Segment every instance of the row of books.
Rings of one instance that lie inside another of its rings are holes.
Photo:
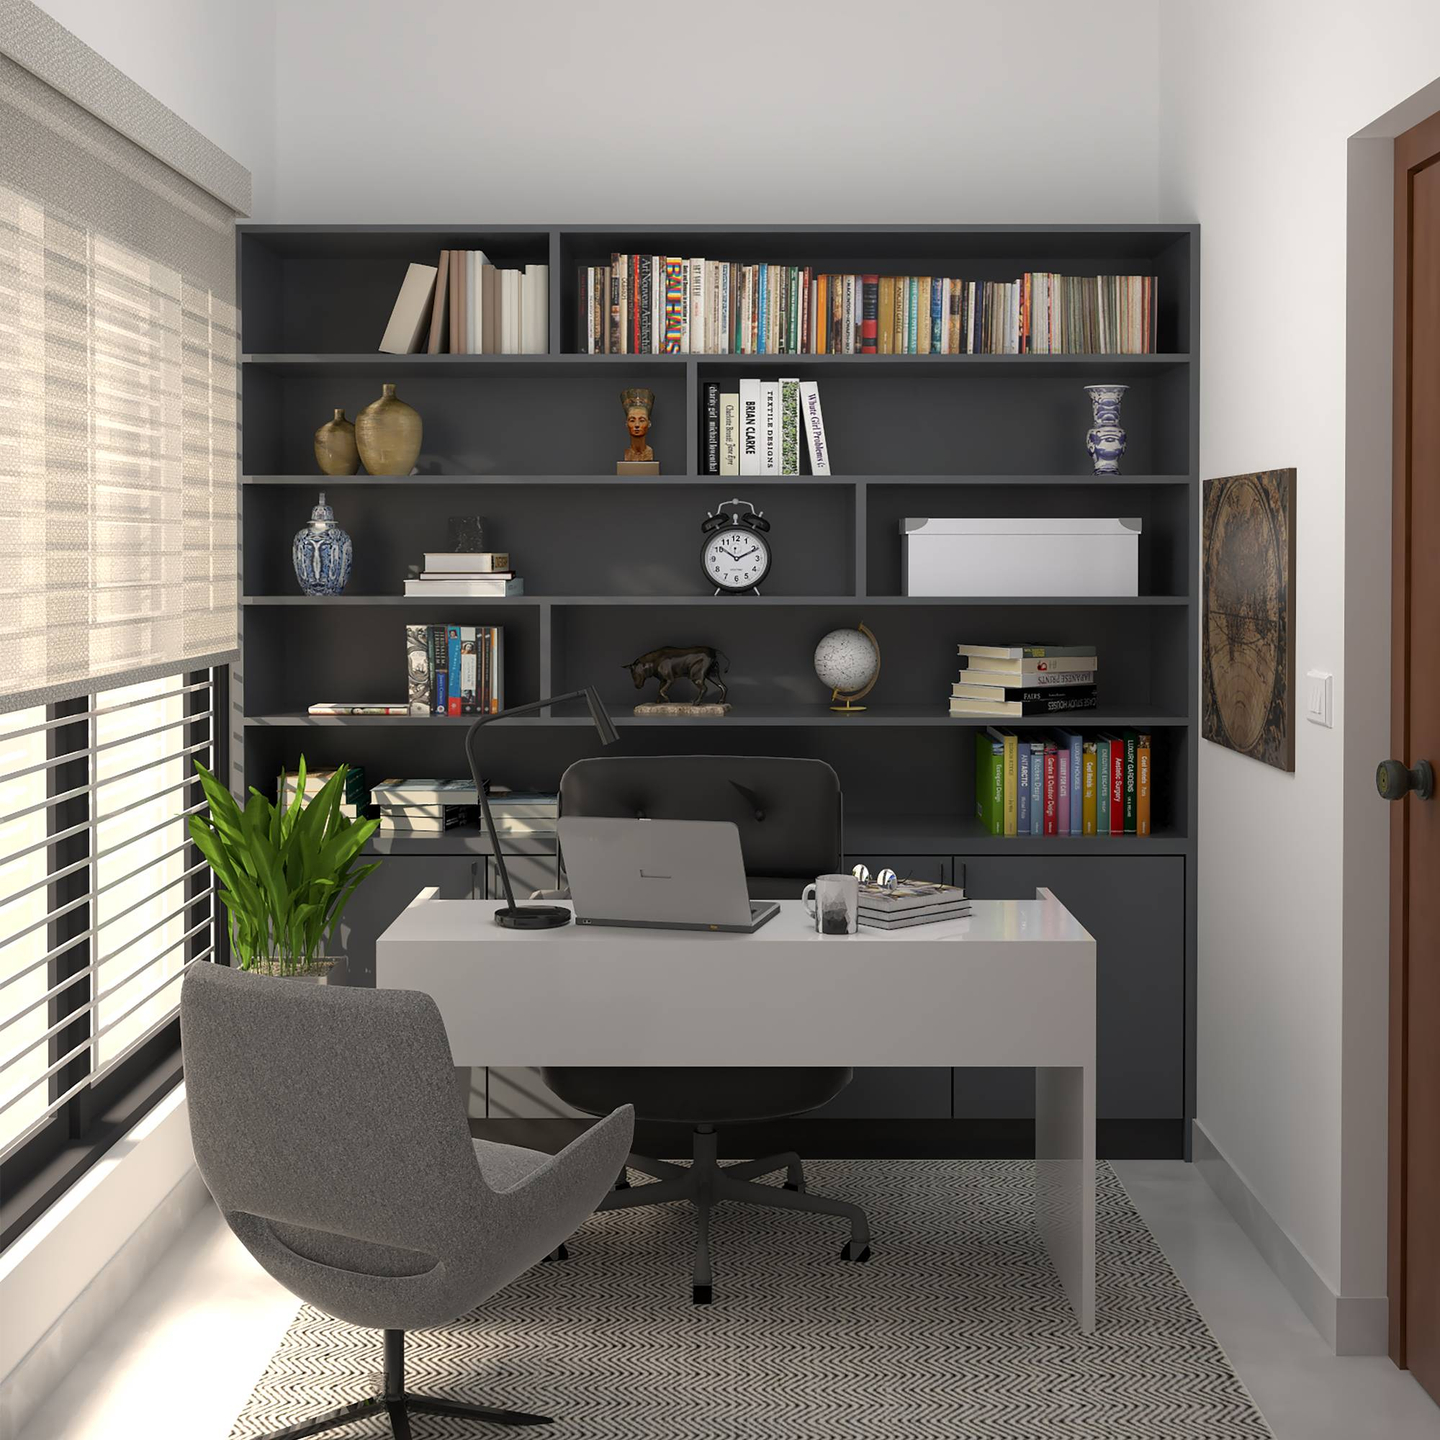
[[[1132,354],[1156,351],[1156,277],[1135,275],[1073,276],[1029,271],[1013,281],[975,280],[935,276],[817,273],[813,266],[738,263],[684,257],[616,253],[608,265],[580,266],[577,283],[577,348],[588,354]]]
[[[365,818],[368,814],[372,803],[371,791],[367,788],[364,767],[347,766],[343,797],[340,804],[340,812],[349,819]],[[335,775],[335,767],[311,770],[307,767],[303,791],[304,803],[308,804]],[[278,803],[283,807],[291,805],[300,793],[298,771],[282,771],[277,789]]]
[[[394,778],[378,783],[371,791],[380,821],[380,833],[393,836],[443,834],[452,829],[479,825],[479,799],[473,782],[464,779]],[[512,791],[502,785],[487,788],[487,800],[498,836],[554,839],[559,812],[558,794]]]
[[[545,263],[503,268],[490,263],[482,250],[442,250],[437,265],[410,263],[379,347],[381,353],[544,354],[549,350],[549,267]]]
[[[509,552],[425,552],[423,569],[418,577],[411,576],[404,581],[404,593],[407,598],[477,598],[523,596],[523,580],[514,573]]]
[[[408,713],[459,716],[497,713],[504,708],[504,627],[451,623],[406,625],[406,671],[408,682]]]
[[[1111,835],[1150,835],[1153,796],[1151,735],[1133,730],[1085,735],[1069,730],[1035,731],[990,727],[976,734],[976,813],[985,831],[996,836]]]
[[[743,379],[725,384],[706,382],[703,396],[701,473],[716,475],[801,475],[801,438],[802,432],[811,475],[830,475],[830,461],[818,383],[783,377],[776,380]]]
[[[1026,718],[1097,708],[1098,658],[1095,645],[1062,646],[1044,645],[997,646],[960,644],[957,648],[960,659],[960,679],[952,685],[948,713],[955,718],[989,717]]]
[[[963,888],[940,883],[905,879],[888,886],[865,882],[859,886],[858,925],[863,928],[886,930],[904,928],[968,917],[971,912],[971,904]]]

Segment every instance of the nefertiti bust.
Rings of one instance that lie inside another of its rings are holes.
[[[630,439],[629,446],[623,458],[624,462],[652,462],[654,458],[653,449],[645,440],[651,425],[651,416],[654,404],[654,392],[647,388],[629,388],[622,391],[622,406],[625,412],[627,429]]]

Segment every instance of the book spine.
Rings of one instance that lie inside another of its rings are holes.
[[[855,325],[853,276],[846,275],[843,279],[841,294],[841,312],[840,353],[854,354],[854,341]]]
[[[1071,732],[1069,740],[1071,791],[1070,833],[1078,835],[1084,833],[1083,820],[1083,737],[1077,732]]]
[[[930,316],[930,353],[940,353],[942,349],[945,324],[946,310],[944,298],[945,282],[942,277],[933,277],[930,282],[931,286],[929,298]]]
[[[1030,815],[1031,805],[1031,773],[1029,749],[1028,745],[1020,746],[1017,742],[1017,767],[1016,834],[1027,835],[1031,833]]]
[[[760,445],[761,433],[760,394],[761,382],[757,379],[742,378],[739,383],[740,432],[739,471],[741,476],[761,474],[761,454]]]
[[[756,348],[754,353],[766,353],[766,333],[768,326],[770,297],[768,291],[768,265],[758,265],[756,271]]]
[[[800,403],[812,475],[827,475],[831,473],[829,455],[817,382],[803,380],[800,385]]]
[[[1035,835],[1044,835],[1045,771],[1043,745],[1031,743],[1029,756],[1031,787],[1030,834]]]
[[[1070,792],[1071,788],[1070,751],[1067,744],[1056,748],[1057,789],[1056,794],[1056,834],[1067,835],[1071,833],[1070,821],[1071,809]]]
[[[780,389],[778,381],[761,381],[761,475],[776,475],[780,473]]]
[[[720,386],[718,382],[706,382],[705,386],[704,433],[704,465],[706,474],[717,475],[721,473],[720,464]]]
[[[639,257],[639,353],[648,354],[655,353],[656,349],[653,327],[653,308],[654,304],[653,271],[649,257]]]
[[[894,277],[879,277],[876,289],[876,354],[892,354],[894,337]]]
[[[1050,836],[1058,834],[1059,788],[1058,752],[1054,746],[1047,746],[1042,756],[1044,796],[1043,825],[1043,835]]]
[[[1003,834],[1014,837],[1018,832],[1018,741],[1013,732],[1005,732],[1003,739],[1003,758],[1004,816]]]
[[[720,396],[720,475],[739,475],[740,438],[740,403],[738,391],[726,391]]]
[[[987,833],[998,836],[1004,834],[1004,743],[985,732],[977,731],[975,740],[976,748],[976,776],[975,780],[976,812],[983,828]]]
[[[1124,738],[1116,736],[1111,738],[1110,819],[1110,833],[1116,835],[1125,834],[1125,774],[1126,768]]]
[[[704,299],[706,263],[703,258],[690,258],[689,263],[689,285],[688,289],[690,348],[691,353],[703,353],[705,346],[704,315]]]
[[[607,345],[607,353],[616,354],[623,353],[623,328],[621,323],[623,276],[623,257],[615,252],[611,258],[608,312]]]
[[[800,444],[799,379],[792,377],[788,378],[782,377],[779,382],[781,415],[780,420],[781,430],[780,458],[782,475],[797,477],[800,473]]]
[[[1137,834],[1137,762],[1138,736],[1132,729],[1124,732],[1124,769],[1123,828],[1125,834]]]
[[[592,306],[593,302],[594,273],[592,267],[582,266],[577,269],[577,300],[575,342],[577,349],[586,354],[595,354]]]
[[[1097,746],[1095,741],[1083,741],[1082,752],[1082,819],[1081,834],[1094,836],[1097,832]]]
[[[828,353],[829,275],[821,274],[816,279],[816,313],[814,323],[814,353],[823,354]]]
[[[664,298],[665,325],[663,339],[663,353],[680,353],[683,327],[682,305],[683,293],[683,258],[674,256],[666,256],[664,260],[665,289]]]
[[[430,706],[432,714],[447,715],[447,675],[448,657],[445,625],[432,624],[428,628],[428,644],[427,648],[430,688]]]
[[[427,637],[427,627],[423,625],[406,625],[406,664],[408,688],[408,708],[411,715],[429,714],[431,701]]]
[[[447,675],[446,698],[446,714],[457,717],[463,713],[462,668],[460,626],[448,624],[445,628],[446,638],[446,669]]]
[[[1136,835],[1149,835],[1151,831],[1152,751],[1150,734],[1142,733],[1137,736],[1136,757]]]
[[[478,713],[478,659],[476,626],[471,625],[460,626],[460,652],[461,714],[472,715]]]

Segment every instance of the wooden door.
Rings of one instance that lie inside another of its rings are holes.
[[[1389,789],[1402,792],[1423,761],[1440,767],[1440,415],[1440,117],[1439,113],[1396,139],[1393,559],[1392,644],[1392,756],[1411,773]],[[1431,1396],[1440,1402],[1440,800],[1411,790],[1394,801],[1391,819],[1390,1228],[1389,1250],[1390,1348],[1396,1364],[1409,1368]]]

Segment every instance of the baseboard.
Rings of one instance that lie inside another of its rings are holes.
[[[1327,1344],[1339,1355],[1382,1355],[1387,1352],[1388,1306],[1385,1296],[1342,1296],[1335,1291],[1276,1220],[1197,1120],[1193,1124],[1193,1158],[1197,1169]]]
[[[982,1159],[1029,1158],[1034,1156],[1034,1126],[1031,1120],[879,1120],[799,1119],[720,1127],[720,1154],[723,1159],[745,1158],[791,1149],[811,1158],[856,1159]],[[1179,1120],[1102,1120],[1097,1123],[1097,1155],[1103,1159],[1183,1158],[1183,1123]],[[589,1126],[590,1121],[547,1117],[532,1119],[471,1119],[471,1130],[476,1137],[554,1153]],[[688,1132],[682,1127],[641,1122],[636,1126],[635,1150],[661,1158],[679,1158],[689,1154]]]

